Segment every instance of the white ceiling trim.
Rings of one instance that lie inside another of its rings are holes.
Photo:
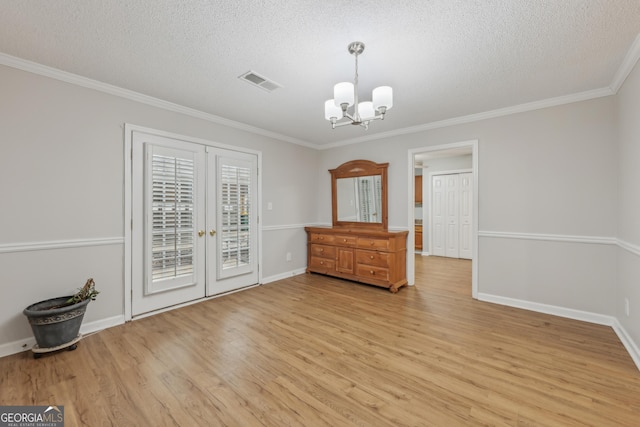
[[[47,66],[6,54],[0,52],[0,65],[3,65],[99,91],[149,105],[237,129],[314,149],[322,150],[375,140],[421,132],[434,129],[469,123],[524,112],[583,101],[616,94],[640,58],[640,33],[632,44],[611,83],[608,87],[518,105],[424,124],[372,135],[364,136],[320,146],[316,144],[211,114],[143,94]]]
[[[367,136],[360,137],[329,144],[319,147],[320,150],[344,146],[369,141],[409,134],[440,128],[463,124],[520,113],[535,110],[608,96],[616,94],[609,86],[604,88],[553,98],[533,102],[489,111],[485,112],[438,121],[425,124]]]
[[[71,73],[9,55],[0,52],[0,64],[47,77],[106,93],[152,106],[179,113],[229,127],[311,148],[318,148],[315,144],[239,122],[228,119],[143,94]]]
[[[615,75],[610,86],[613,92],[617,93],[622,86],[624,82],[633,69],[636,64],[640,59],[640,34],[638,34],[627,53],[621,65]]]

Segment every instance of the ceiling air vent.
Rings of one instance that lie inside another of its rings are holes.
[[[249,71],[237,78],[243,80],[252,85],[260,88],[266,91],[271,92],[277,89],[283,87],[275,82],[265,77],[258,74],[253,71]]]

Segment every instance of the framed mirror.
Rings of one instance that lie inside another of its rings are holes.
[[[365,160],[354,160],[343,164],[335,169],[329,170],[332,177],[332,218],[334,227],[343,226],[388,230],[387,182],[387,171],[388,163],[380,164]]]

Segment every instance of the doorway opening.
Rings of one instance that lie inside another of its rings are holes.
[[[408,256],[407,268],[409,284],[416,284],[416,264],[426,257],[439,256],[471,260],[471,296],[477,299],[478,289],[477,276],[478,266],[478,140],[472,140],[448,144],[411,149],[408,154],[409,170],[408,184],[409,192],[408,222],[410,230],[408,240],[408,255],[413,250],[414,256]]]

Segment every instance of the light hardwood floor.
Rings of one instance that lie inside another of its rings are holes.
[[[640,373],[611,328],[472,300],[470,296],[470,261],[417,256],[417,284],[394,295],[383,289],[316,275],[302,275],[121,325],[84,338],[75,351],[55,353],[34,361],[29,351],[0,359],[0,405],[65,405],[66,426],[338,426],[439,426],[494,425],[517,426],[640,426]]]

